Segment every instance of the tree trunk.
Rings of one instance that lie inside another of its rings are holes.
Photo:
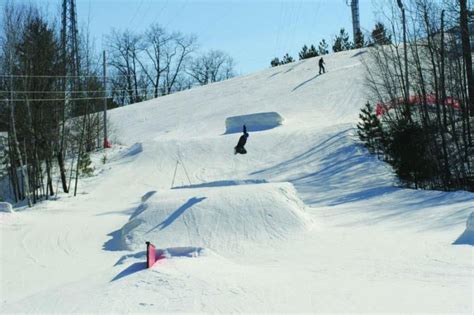
[[[50,196],[54,196],[54,192],[52,179],[51,172],[51,161],[48,157],[46,160],[47,184],[49,190],[49,194],[47,191],[46,198],[48,198],[48,194]]]
[[[460,23],[462,43],[463,55],[465,65],[468,84],[468,103],[469,113],[470,117],[474,117],[474,83],[471,50],[468,23],[467,0],[459,0],[460,6]]]

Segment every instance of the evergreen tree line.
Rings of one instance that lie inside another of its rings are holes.
[[[8,134],[0,163],[6,171],[10,185],[10,192],[15,202],[24,201],[31,206],[39,201],[54,196],[61,188],[65,193],[72,192],[77,193],[77,180],[79,176],[91,173],[89,153],[103,144],[103,119],[99,111],[103,109],[104,91],[101,75],[97,70],[89,41],[85,37],[80,40],[79,54],[81,67],[78,77],[66,79],[65,68],[68,61],[65,47],[61,44],[61,35],[58,25],[48,20],[35,6],[9,3],[3,7],[0,35],[1,48],[0,53],[0,131]],[[81,89],[66,88],[73,80]]]
[[[378,22],[371,33],[371,37],[366,41],[364,34],[359,31],[356,36],[353,43],[351,42],[348,34],[344,28],[341,28],[338,34],[334,38],[332,44],[332,51],[337,52],[355,49],[377,45],[391,44],[391,38],[384,26],[385,24]],[[329,53],[329,46],[325,39],[321,39],[317,48],[313,44],[309,47],[305,44],[298,54],[299,60],[325,55]],[[273,67],[293,62],[295,60],[287,53],[281,58],[275,57],[271,62],[271,66]]]
[[[474,191],[474,148],[473,144],[474,128],[474,97],[471,47],[469,39],[468,18],[465,0],[446,1],[442,3],[430,0],[406,1],[406,6],[391,8],[395,14],[389,21],[393,31],[389,33],[394,39],[394,44],[382,43],[371,48],[366,61],[367,76],[366,80],[372,99],[361,111],[358,127],[359,138],[371,152],[390,164],[403,186],[415,188],[447,190],[461,189]],[[403,23],[401,9],[406,10],[406,54],[404,50]]]

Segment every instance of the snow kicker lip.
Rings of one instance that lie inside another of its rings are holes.
[[[226,130],[224,134],[229,134],[238,133],[242,132],[242,126],[246,125],[248,131],[252,132],[257,131],[261,131],[275,128],[282,125],[284,119],[279,113],[275,112],[262,112],[258,113],[243,115],[233,116],[226,118],[225,125],[226,123]]]
[[[246,180],[225,180],[209,182],[202,183],[198,184],[188,185],[174,187],[171,189],[184,189],[203,188],[222,187],[229,186],[246,185],[265,184],[269,182],[263,179],[248,179]]]

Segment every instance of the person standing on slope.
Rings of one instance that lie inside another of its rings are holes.
[[[325,63],[322,57],[319,60],[319,73],[321,76],[321,72],[322,70],[324,74],[325,73],[325,69],[324,65]]]
[[[249,136],[249,135],[247,132],[246,126],[244,124],[243,126],[243,134],[240,138],[238,142],[237,146],[234,147],[234,154],[238,154],[236,153],[242,154],[246,154],[247,152],[244,147]]]

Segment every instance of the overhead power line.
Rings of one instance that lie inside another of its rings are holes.
[[[101,76],[99,75],[16,75],[4,74],[0,74],[0,77],[5,78],[11,78],[9,77],[18,78],[101,78]],[[129,75],[118,75],[108,76],[108,78],[123,77],[132,77],[137,76],[136,74],[133,74]]]
[[[27,101],[32,102],[44,102],[59,101],[63,101],[66,99],[64,98],[44,99],[9,99],[7,98],[2,100],[6,102],[12,101],[15,102],[23,102]],[[84,97],[82,98],[69,98],[65,100],[70,101],[90,100],[102,100],[105,98],[103,97]]]
[[[12,92],[16,94],[36,94],[34,93],[41,94],[63,94],[68,93],[72,94],[77,93],[75,94],[82,93],[97,93],[110,92],[114,92],[145,91],[149,90],[151,89],[144,88],[140,88],[136,89],[132,88],[133,89],[121,89],[103,90],[105,89],[99,90],[93,90],[71,91],[16,91],[4,90],[0,90],[0,93],[8,93]]]

